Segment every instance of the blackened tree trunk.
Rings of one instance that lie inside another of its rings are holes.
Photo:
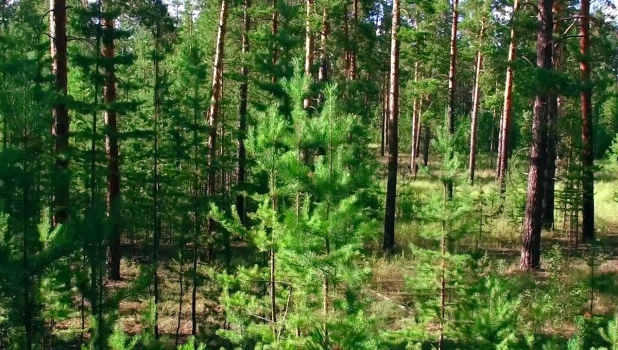
[[[221,102],[223,82],[223,65],[224,45],[226,30],[226,25],[228,14],[228,5],[227,0],[222,0],[219,16],[215,55],[213,65],[212,87],[211,94],[211,102],[207,114],[207,120],[209,128],[208,145],[209,149],[208,166],[208,174],[207,197],[212,201],[216,193],[216,178],[217,130],[220,117]],[[215,231],[215,223],[213,219],[209,219],[208,229],[209,235],[213,235]]]
[[[457,48],[458,14],[458,4],[459,0],[452,0],[452,19],[450,43],[449,83],[448,84],[448,131],[452,137],[455,135],[455,113],[456,79]],[[452,181],[446,181],[445,185],[447,190],[448,198],[452,198],[453,194],[453,185]],[[451,158],[453,155],[449,155]]]
[[[102,40],[102,56],[106,59],[103,66],[105,79],[103,92],[105,108],[104,115],[104,120],[106,131],[106,136],[105,145],[107,160],[107,193],[106,197],[107,209],[107,214],[109,221],[109,249],[108,260],[109,278],[116,280],[120,280],[121,240],[120,211],[120,184],[118,134],[117,123],[117,113],[113,105],[116,101],[116,84],[115,67],[113,61],[115,56],[114,35],[114,20],[105,16],[110,10],[106,7],[102,22],[103,33]],[[103,6],[108,7],[109,2],[105,2]]]
[[[555,182],[557,150],[557,126],[560,111],[558,101],[559,97],[557,91],[551,91],[549,97],[548,132],[547,155],[547,162],[545,178],[543,206],[543,225],[545,229],[549,230],[553,229],[554,223]],[[553,58],[554,70],[559,70],[562,62],[563,50],[563,40],[557,40],[553,46]],[[562,0],[554,0],[553,12],[554,18],[562,14],[564,10]],[[554,35],[561,29],[561,22],[555,22],[553,27]]]
[[[478,119],[480,103],[480,77],[482,69],[483,56],[480,48],[478,49],[476,61],[476,69],[474,88],[473,105],[471,125],[469,164],[469,178],[472,185],[474,182],[476,159],[477,139],[478,123]],[[479,37],[481,42],[482,42],[484,31],[484,24],[483,22]]]
[[[55,225],[64,223],[68,219],[69,213],[69,190],[70,184],[68,147],[69,149],[69,122],[68,109],[66,104],[67,92],[67,35],[66,31],[67,17],[67,8],[65,0],[51,0],[50,17],[50,26],[51,46],[50,51],[52,59],[52,72],[55,82],[55,99],[52,109],[52,116],[53,120],[52,135],[54,136],[55,170],[53,185],[53,204],[54,208],[53,223]]]
[[[398,122],[399,108],[398,104],[399,100],[399,51],[398,30],[399,24],[400,4],[399,0],[393,0],[391,39],[389,93],[389,101],[388,140],[389,148],[387,184],[386,203],[384,225],[383,249],[387,252],[393,252],[395,243],[395,228],[396,188],[398,165]]]
[[[553,19],[552,8],[553,0],[537,0],[537,6],[539,11],[537,16],[538,20],[537,47],[537,67],[540,71],[533,113],[532,128],[531,162],[528,177],[528,184],[525,216],[523,225],[520,267],[523,270],[531,270],[540,268],[540,249],[542,218],[542,208],[545,168],[547,161],[546,157],[547,137],[547,121],[549,110],[548,102],[549,88],[547,83],[552,65],[552,41]]]
[[[499,142],[497,164],[497,175],[499,186],[500,194],[504,195],[506,188],[506,173],[508,165],[508,156],[510,133],[512,120],[513,82],[514,71],[513,66],[516,56],[517,43],[516,42],[515,17],[519,8],[519,1],[515,0],[513,7],[513,12],[511,22],[511,41],[509,46],[507,67],[504,96],[504,102],[502,118],[500,123]]]
[[[590,58],[590,35],[589,31],[590,11],[590,0],[582,0],[580,10],[580,66],[582,85],[581,97],[580,97],[582,120],[582,154],[581,156],[583,169],[582,190],[583,199],[582,206],[582,226],[583,240],[588,241],[593,240],[595,236],[594,227],[594,181],[593,156],[592,103],[592,88]]]
[[[246,149],[245,144],[247,120],[248,88],[248,75],[247,58],[249,50],[249,40],[250,20],[249,16],[250,0],[244,0],[243,9],[242,25],[241,44],[241,54],[243,58],[243,64],[240,70],[241,75],[240,94],[239,117],[238,142],[237,153],[238,160],[237,177],[237,187],[242,190],[246,179]],[[236,209],[242,224],[246,224],[245,205],[245,197],[240,193],[236,198]]]
[[[161,98],[159,89],[160,81],[160,55],[159,51],[160,33],[159,23],[156,23],[156,27],[154,35],[154,42],[153,63],[154,73],[153,100],[154,146],[153,169],[153,248],[152,252],[153,284],[153,300],[154,308],[153,312],[154,334],[155,338],[159,340],[158,309],[160,300],[158,267],[159,263],[158,260],[161,232],[160,205],[159,194],[160,190],[159,169],[159,124],[161,104]]]

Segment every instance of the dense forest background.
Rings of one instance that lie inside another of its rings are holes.
[[[618,349],[618,28],[611,0],[331,0],[95,0],[0,0],[0,349],[570,349]]]

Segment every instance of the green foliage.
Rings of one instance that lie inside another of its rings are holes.
[[[614,319],[609,322],[606,329],[601,328],[600,327],[598,331],[601,336],[609,345],[608,350],[618,350],[618,313],[614,318]]]

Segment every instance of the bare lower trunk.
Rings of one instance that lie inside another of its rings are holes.
[[[207,117],[209,128],[208,145],[209,149],[208,166],[208,175],[207,196],[212,201],[216,193],[216,174],[217,130],[220,117],[223,82],[223,61],[226,30],[226,25],[228,14],[228,0],[222,0],[219,16],[215,55],[213,65],[212,88],[211,103],[208,110]],[[213,219],[209,219],[208,230],[210,236],[214,235],[216,227],[215,223]]]
[[[318,77],[319,82],[325,82],[328,78],[328,52],[327,47],[328,37],[330,34],[330,24],[328,16],[328,13],[325,9],[323,13],[323,18],[322,27],[320,35],[320,67]]]
[[[313,56],[314,47],[314,43],[313,34],[311,30],[311,20],[313,8],[313,0],[306,0],[306,18],[305,57],[304,71],[305,75],[310,79],[312,78]],[[303,107],[306,109],[310,107],[312,102],[310,96],[304,99]]]
[[[396,200],[396,188],[398,165],[398,124],[399,108],[398,104],[399,100],[399,43],[398,39],[399,15],[399,0],[393,0],[393,6],[392,21],[389,86],[389,132],[388,143],[389,147],[388,168],[387,183],[386,204],[384,224],[384,230],[383,249],[387,252],[393,252],[395,243],[395,222]]]
[[[419,125],[420,115],[421,95],[414,98],[413,104],[413,108],[411,124],[411,141],[410,164],[410,168],[411,174],[415,174],[417,167],[416,161],[418,156],[418,151],[417,144],[418,134],[420,134]],[[419,69],[419,62],[415,62],[415,66],[414,79],[415,83],[418,83],[420,74]]]
[[[458,15],[458,4],[459,0],[453,0],[452,5],[452,19],[450,43],[450,56],[449,71],[448,94],[448,104],[449,108],[448,119],[448,131],[452,137],[455,135],[455,110],[456,74],[457,70],[456,66],[457,60],[457,49]],[[452,181],[447,181],[447,188],[448,198],[452,198],[453,194],[453,185]],[[454,155],[450,153],[450,158]]]
[[[66,0],[50,0],[50,25],[52,68],[52,72],[55,82],[55,101],[52,107],[52,116],[53,120],[52,133],[54,140],[55,166],[53,198],[54,206],[53,225],[64,223],[68,219],[69,213],[68,205],[70,184],[69,169],[69,117],[66,103],[67,93],[67,36],[66,32],[67,16]]]
[[[555,190],[555,183],[557,148],[558,141],[557,136],[557,129],[560,110],[558,101],[559,97],[556,91],[552,91],[549,96],[548,133],[547,156],[547,162],[545,180],[543,206],[543,225],[545,229],[550,230],[554,228],[554,212]],[[563,51],[563,41],[559,40],[553,46],[553,61],[555,70],[561,70]],[[555,0],[553,8],[554,19],[562,14],[564,10],[562,0]],[[560,22],[556,22],[553,28],[555,36],[561,28]]]
[[[273,42],[271,62],[273,71],[271,78],[271,81],[273,84],[277,82],[278,78],[276,71],[276,66],[278,62],[278,28],[279,24],[278,17],[278,11],[277,0],[272,0],[272,7],[271,30],[271,34]]]
[[[473,185],[474,181],[476,160],[477,142],[478,120],[480,101],[480,79],[483,57],[480,48],[477,54],[476,65],[475,83],[474,88],[473,105],[471,125],[469,164],[469,173],[470,181]],[[484,25],[481,29],[480,39],[482,40],[484,31]]]
[[[241,190],[244,185],[246,180],[246,149],[245,144],[247,121],[248,87],[248,69],[246,61],[249,50],[249,43],[248,38],[250,27],[250,20],[249,16],[250,0],[244,0],[242,25],[241,54],[244,60],[245,60],[240,70],[242,80],[240,86],[239,124],[238,135],[238,140],[237,155],[238,159],[237,178],[237,185]],[[245,199],[244,195],[240,194],[236,198],[236,209],[242,224],[246,224],[245,203]]]
[[[513,12],[511,22],[511,41],[509,47],[504,96],[504,104],[500,130],[498,156],[497,176],[501,195],[504,195],[506,188],[506,173],[508,165],[508,157],[510,133],[512,115],[513,83],[513,78],[514,72],[513,65],[516,58],[516,51],[517,47],[515,26],[514,19],[519,8],[519,1],[515,0],[513,7]]]
[[[104,119],[106,130],[106,136],[105,145],[107,160],[107,193],[106,197],[107,207],[107,215],[110,223],[109,236],[109,249],[108,260],[109,278],[116,280],[120,280],[121,241],[120,218],[120,187],[118,134],[117,123],[117,111],[110,105],[116,103],[116,82],[115,69],[113,61],[115,55],[114,38],[114,20],[109,18],[103,18],[102,22],[103,30],[103,41],[102,55],[106,60],[104,67],[105,84],[103,93],[105,106]]]
[[[583,169],[582,189],[583,187],[582,216],[582,226],[583,240],[588,241],[595,239],[594,225],[594,178],[593,159],[592,100],[592,88],[590,58],[590,35],[589,31],[590,11],[590,0],[582,0],[580,11],[580,64],[581,78],[583,86],[580,99],[582,120],[582,152],[581,156]]]
[[[532,126],[532,135],[531,160],[528,178],[528,185],[525,215],[523,226],[520,268],[524,270],[540,269],[540,249],[542,218],[542,208],[545,167],[547,163],[546,155],[547,139],[547,122],[549,110],[548,101],[549,91],[545,88],[540,87],[535,99]],[[552,69],[552,39],[553,21],[552,8],[553,0],[538,0],[537,5],[539,10],[538,17],[537,52],[537,67],[548,72]],[[537,86],[544,84],[539,81]]]

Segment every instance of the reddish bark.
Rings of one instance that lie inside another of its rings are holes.
[[[103,94],[105,107],[104,116],[104,121],[106,129],[106,134],[105,147],[107,159],[107,193],[106,197],[107,209],[107,215],[110,223],[108,265],[110,279],[120,280],[121,240],[120,211],[120,180],[118,134],[117,121],[117,112],[112,105],[116,102],[116,82],[115,67],[113,61],[115,56],[114,33],[114,19],[105,17],[102,20],[103,33],[102,38],[102,55],[106,60],[104,67],[104,74],[105,78]],[[103,4],[107,8],[108,3]]]
[[[388,119],[389,130],[388,140],[389,148],[387,184],[386,203],[384,225],[384,230],[383,249],[387,252],[393,252],[395,243],[395,222],[396,200],[396,188],[398,164],[398,124],[399,108],[398,104],[399,100],[399,48],[398,33],[400,17],[400,0],[393,0],[393,7],[392,18],[391,41],[390,63],[389,82],[389,121]]]
[[[593,240],[595,236],[594,227],[594,189],[593,148],[592,103],[592,88],[590,58],[590,35],[589,31],[590,11],[590,0],[582,0],[580,10],[580,68],[582,85],[582,89],[580,98],[582,121],[582,152],[581,157],[583,169],[582,190],[583,201],[582,204],[582,231],[584,240],[589,241]]]
[[[69,163],[69,117],[66,103],[67,91],[67,35],[66,31],[67,17],[67,8],[65,0],[51,0],[50,17],[50,28],[51,44],[50,51],[52,59],[52,72],[55,82],[56,99],[52,108],[52,116],[53,120],[52,133],[54,138],[55,170],[53,187],[53,204],[54,208],[53,225],[62,224],[69,218],[69,190],[70,186]]]
[[[549,92],[544,82],[539,81],[534,106],[532,125],[532,136],[531,159],[528,177],[528,184],[525,216],[523,225],[520,267],[523,270],[531,270],[540,268],[540,249],[542,218],[542,206],[544,187],[545,168],[547,161],[546,157],[547,137],[547,122],[549,110],[548,101]],[[552,66],[552,41],[553,19],[552,8],[553,0],[537,0],[537,6],[539,10],[537,17],[538,21],[537,46],[537,68],[548,73]]]

